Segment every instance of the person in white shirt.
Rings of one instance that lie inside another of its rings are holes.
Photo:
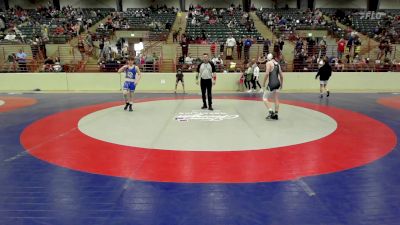
[[[140,42],[136,44],[134,44],[134,49],[136,53],[136,56],[140,55],[141,51],[144,49],[144,45],[142,41],[142,39],[140,39]]]
[[[190,67],[187,69],[191,70],[193,67],[193,59],[190,54],[185,58],[185,60],[184,61],[186,65],[187,65]]]
[[[258,62],[254,59],[252,60],[253,66],[252,64],[253,70],[253,78],[252,83],[253,87],[253,91],[256,92],[257,86],[258,84],[259,90],[260,93],[264,91],[263,90],[259,82],[260,73],[259,62]]]
[[[230,35],[226,42],[227,49],[226,52],[226,59],[232,59],[232,56],[233,50],[236,45],[236,40],[232,37],[234,36]]]

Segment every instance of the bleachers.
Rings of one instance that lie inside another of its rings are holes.
[[[147,8],[128,8],[127,11],[124,11],[120,19],[121,27],[118,29],[139,30],[149,30],[150,32],[149,36],[154,39],[165,40],[168,36],[169,30],[174,22],[176,18],[176,13],[171,9],[159,9],[159,10]],[[128,25],[128,28],[125,28],[125,25]]]
[[[323,18],[319,19],[315,14],[313,19],[311,12],[304,12],[298,9],[289,8],[287,9],[272,9],[265,8],[260,11],[260,10],[255,13],[265,25],[270,28],[273,33],[277,36],[281,36],[286,33],[295,30],[326,30],[328,25]],[[324,21],[324,23],[320,23],[314,24],[315,20],[318,20],[319,22]],[[277,23],[275,18],[279,18]]]
[[[202,35],[202,30],[206,34],[208,39],[212,41],[216,41],[218,40],[225,41],[231,34],[236,40],[241,39],[246,36],[254,37],[252,38],[257,39],[262,35],[254,28],[250,30],[250,31],[246,29],[245,25],[241,25],[240,21],[244,13],[240,11],[235,11],[232,17],[226,10],[222,14],[222,18],[220,18],[218,22],[214,24],[210,24],[204,20],[204,15],[197,16],[201,22],[201,25],[197,26],[192,24],[190,18],[187,19],[186,26],[186,32],[187,36],[194,38],[201,37]],[[232,20],[237,24],[232,28],[230,28],[226,25]]]

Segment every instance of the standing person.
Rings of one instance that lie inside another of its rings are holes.
[[[206,94],[207,91],[208,103],[208,108],[209,110],[213,110],[212,103],[212,86],[215,85],[216,81],[216,70],[214,65],[209,59],[208,53],[204,53],[203,55],[203,59],[202,63],[200,63],[197,69],[196,82],[197,86],[199,83],[199,77],[200,79],[200,83],[202,95],[203,105],[201,109],[207,109]]]
[[[342,37],[337,43],[337,57],[340,59],[342,59],[343,55],[345,50],[346,42]]]
[[[185,57],[189,56],[188,55],[189,48],[189,44],[187,40],[186,36],[183,36],[181,40],[181,43],[180,43],[182,50],[182,55]]]
[[[253,66],[252,64],[253,70],[253,79],[252,81],[253,85],[253,89],[255,93],[256,90],[258,85],[259,89],[260,87],[260,92],[262,92],[262,90],[261,86],[259,82],[260,70],[258,64],[259,64],[254,58],[253,60]]]
[[[250,48],[252,45],[252,41],[249,36],[248,36],[246,40],[244,42],[244,54],[245,60],[249,60]]]
[[[246,64],[245,77],[245,84],[246,88],[248,88],[247,92],[251,93],[250,92],[252,91],[253,77],[253,68],[250,62]]]
[[[315,78],[316,80],[319,76],[320,80],[320,98],[323,98],[323,92],[326,91],[326,96],[329,97],[330,93],[330,92],[327,88],[327,84],[330,77],[332,73],[332,69],[330,65],[327,57],[323,58],[324,64],[321,68],[320,67],[317,74]]]
[[[231,34],[230,36],[229,34],[229,38],[226,41],[227,50],[226,53],[226,58],[227,60],[231,60],[233,59],[232,54],[233,56],[233,50],[236,45],[236,41]]]
[[[242,52],[243,42],[240,38],[237,42],[237,59],[240,60],[241,60]]]
[[[123,93],[124,99],[126,104],[125,105],[124,110],[127,110],[129,107],[129,111],[133,111],[132,107],[133,105],[133,94],[137,85],[141,78],[141,73],[139,67],[136,65],[135,60],[133,57],[129,57],[128,61],[128,65],[125,65],[121,67],[118,71],[118,73],[125,72],[125,81],[123,87]]]
[[[85,54],[86,50],[85,52],[85,47],[84,43],[82,39],[79,39],[78,44],[77,46],[79,51],[81,55],[82,60],[86,59],[85,58]]]
[[[178,83],[181,82],[183,90],[183,93],[185,93],[185,89],[184,82],[183,77],[184,79],[184,73],[183,75],[182,70],[180,67],[177,71],[176,77],[175,92],[173,93],[176,93],[177,89]]]
[[[268,54],[267,58],[272,58],[266,65],[266,74],[263,83],[263,87],[267,88],[266,89],[263,95],[263,100],[265,105],[268,109],[269,112],[266,118],[267,119],[271,119],[278,120],[279,102],[279,91],[282,89],[283,85],[283,74],[280,66],[278,62],[277,61],[276,57],[272,56],[272,54]],[[271,97],[272,97],[275,105],[275,113],[272,109],[272,105],[267,99]],[[268,85],[266,86],[267,81],[268,81]]]
[[[327,56],[326,55],[327,46],[326,37],[326,36],[325,36],[320,40],[319,45],[319,51],[318,58],[323,57]]]
[[[265,55],[269,53],[269,48],[271,45],[271,41],[267,38],[268,39],[264,40],[263,45],[263,52]]]

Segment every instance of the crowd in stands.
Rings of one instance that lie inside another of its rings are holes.
[[[98,55],[100,68],[105,71],[114,71],[117,66],[124,62],[131,53],[128,43],[125,39],[119,39],[116,44],[110,44],[110,38],[115,30],[147,30],[158,37],[162,36],[166,38],[171,31],[173,35],[173,41],[180,44],[182,51],[177,67],[192,71],[199,61],[188,54],[190,45],[195,44],[206,44],[210,46],[211,58],[216,65],[218,71],[236,71],[234,64],[241,63],[240,69],[245,71],[245,67],[251,60],[249,53],[251,48],[255,43],[263,44],[263,53],[257,61],[263,61],[267,53],[271,52],[281,56],[286,40],[295,43],[293,69],[297,71],[317,71],[320,60],[328,56],[336,71],[360,71],[377,69],[376,65],[384,70],[397,63],[393,56],[393,44],[399,41],[400,22],[399,10],[387,10],[383,12],[368,12],[358,9],[327,9],[303,10],[286,8],[280,9],[261,9],[252,8],[260,18],[279,38],[273,42],[262,37],[256,29],[249,13],[243,11],[240,5],[236,6],[232,4],[227,8],[206,8],[199,5],[190,5],[186,20],[187,24],[186,30],[179,29],[172,32],[172,25],[178,12],[177,8],[164,6],[135,9],[129,9],[123,12],[117,12],[113,9],[83,9],[67,6],[57,11],[50,3],[33,10],[28,10],[17,6],[4,12],[0,12],[0,43],[22,43],[31,45],[33,59],[40,59],[43,63],[42,71],[62,71],[60,59],[46,57],[45,43],[63,43],[73,37],[80,37],[76,47],[81,54],[82,62],[90,55]],[[300,37],[294,32],[301,29],[321,29],[328,30],[328,35],[337,38],[337,52],[327,52],[327,43],[325,37],[316,38],[310,37]],[[369,58],[361,55],[362,44],[359,32],[379,41],[376,58]],[[137,63],[145,70],[156,72],[159,68],[159,57],[155,54],[135,54]],[[21,71],[27,71],[26,61],[31,60],[21,56],[20,51],[7,56],[8,70]],[[88,28],[107,16],[107,20],[98,26],[96,32],[89,32]],[[347,29],[340,29],[338,22],[348,25]],[[94,40],[99,42],[98,54],[94,44]],[[330,22],[325,21],[324,14],[330,17]],[[83,38],[79,36],[84,32],[89,34]],[[259,69],[263,68],[262,62]],[[282,63],[286,63],[282,57]]]
[[[285,8],[287,9],[261,9],[256,13],[263,22],[278,36],[285,34],[289,37],[286,38],[291,40],[294,35],[294,31],[299,30],[303,30],[310,29],[314,30],[319,29],[326,29],[327,23],[323,16],[323,13],[319,9],[311,10],[310,9],[304,10]]]
[[[187,25],[185,37],[188,43],[207,44],[215,42],[218,43],[224,42],[228,36],[232,36],[237,40],[249,37],[255,41],[262,40],[262,37],[256,29],[254,25],[254,21],[252,20],[247,12],[244,12],[240,5],[236,6],[232,4],[229,8],[225,9],[209,8],[205,8],[199,5],[196,6],[190,5],[187,17]],[[181,31],[176,31],[176,37]]]
[[[106,16],[112,9],[90,9],[72,8],[72,6],[64,6],[61,10],[57,10],[50,4],[46,6],[41,6],[36,9],[24,9],[18,6],[7,10],[3,16],[7,24],[6,28],[11,28],[8,31],[4,30],[6,33],[0,38],[0,42],[5,41],[30,44],[34,42],[38,39],[45,43],[64,43],[83,32],[87,32],[88,28]]]
[[[135,61],[141,70],[145,72],[159,72],[159,67],[160,57],[156,53],[148,54],[139,51],[133,52],[129,49],[128,41],[123,38],[118,39],[115,45],[112,45],[109,40],[105,38],[100,40],[99,44],[100,56],[98,62],[101,71],[110,72],[114,72],[118,70],[120,66],[124,64],[131,55],[135,55]]]
[[[158,7],[139,8],[137,9],[129,8],[123,12],[113,12],[110,16],[105,24],[100,24],[96,31],[98,33],[105,34],[101,36],[110,36],[109,31],[120,30],[146,30],[150,31],[150,36],[158,38],[166,39],[171,28],[175,20],[176,14],[178,11],[178,9],[173,7],[169,8],[165,5],[164,6]]]

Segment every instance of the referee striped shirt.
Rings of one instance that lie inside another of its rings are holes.
[[[209,62],[205,63],[203,62],[198,66],[197,71],[198,72],[201,79],[212,79],[213,76],[212,76],[216,71],[214,64],[211,62]]]

